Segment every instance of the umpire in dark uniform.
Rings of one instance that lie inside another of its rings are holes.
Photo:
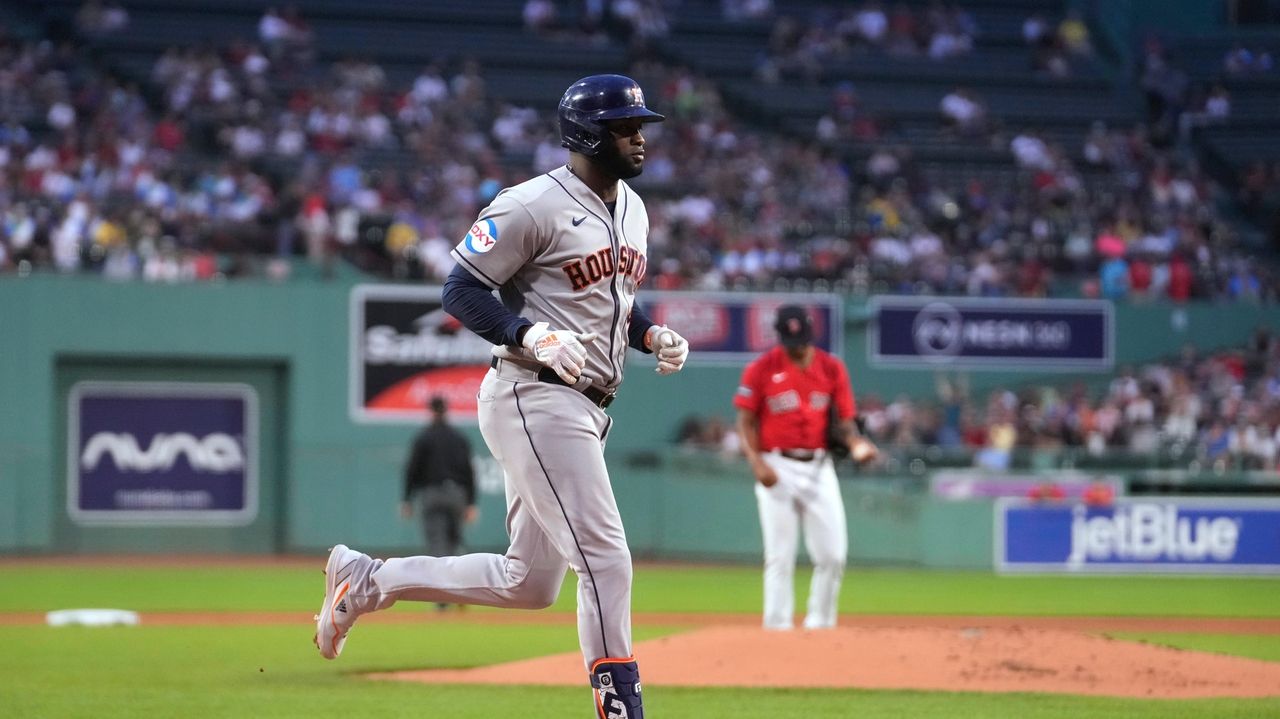
[[[443,397],[432,397],[429,406],[432,421],[416,435],[405,471],[403,500],[401,504],[401,517],[410,518],[413,512],[412,502],[417,498],[423,522],[427,553],[433,556],[450,556],[458,554],[461,542],[463,525],[474,521],[477,516],[475,479],[471,460],[470,445],[466,437],[447,422],[447,404]]]

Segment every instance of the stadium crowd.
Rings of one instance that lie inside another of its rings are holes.
[[[974,451],[977,465],[995,469],[1008,468],[1013,450],[1022,449],[1054,462],[1065,448],[1076,448],[1095,455],[1116,450],[1153,458],[1163,452],[1178,457],[1193,456],[1205,466],[1275,471],[1280,443],[1280,341],[1270,329],[1260,327],[1245,347],[1202,356],[1190,345],[1175,360],[1122,369],[1101,392],[1092,392],[1083,385],[993,391],[983,402],[970,401],[961,382],[939,381],[938,404],[917,405],[902,397],[887,403],[874,396],[865,397],[862,406],[869,434],[898,446],[935,445],[945,448],[965,447]]]
[[[785,78],[796,77],[812,80],[824,78],[833,62],[855,53],[880,52],[898,58],[923,56],[936,61],[943,61],[971,53],[979,28],[972,15],[956,4],[944,5],[939,2],[924,10],[914,9],[900,2],[889,10],[878,0],[867,0],[856,6],[824,7],[804,18],[787,13],[781,14],[774,19],[767,46],[756,68],[756,76],[765,83],[776,83]]]
[[[857,4],[823,6],[803,17],[787,12],[775,14],[772,6],[757,10],[752,18],[772,17],[771,34],[756,66],[756,77],[767,84],[787,79],[820,80],[832,76],[832,66],[869,52],[895,59],[925,58],[940,63],[972,54],[982,31],[973,14],[958,4],[936,1],[925,7],[898,2],[889,7],[879,0],[867,0]],[[1026,18],[1020,32],[1029,49],[1028,68],[1048,78],[1068,78],[1094,54],[1088,27],[1079,13],[1073,11],[1056,20],[1038,12]]]
[[[460,232],[501,187],[566,161],[550,117],[495,100],[486,93],[483,67],[467,58],[427,65],[413,80],[396,84],[377,63],[357,56],[321,64],[307,22],[294,11],[266,11],[255,39],[166,51],[157,59],[143,88],[100,69],[77,46],[7,40],[0,44],[0,146],[5,196],[0,268],[94,271],[109,277],[172,281],[288,271],[287,257],[303,253],[328,270],[338,255],[369,271],[407,278],[441,279],[451,265],[446,254]],[[1231,197],[1174,147],[1157,145],[1145,124],[1123,129],[1095,125],[1081,147],[1064,147],[1032,129],[1014,131],[986,122],[965,131],[1009,150],[1013,162],[1002,175],[951,180],[918,170],[907,147],[884,136],[863,164],[816,143],[750,130],[729,113],[713,81],[683,68],[642,60],[631,69],[671,121],[645,128],[651,140],[645,174],[635,181],[651,196],[650,287],[703,289],[823,286],[857,292],[927,292],[978,295],[1148,297],[1273,300],[1280,291],[1274,269],[1253,261],[1216,208]],[[965,11],[937,4],[915,20],[920,27],[978,32]],[[838,88],[831,123],[841,127],[858,114],[855,87]],[[878,23],[864,17],[886,12],[874,0],[840,18],[851,34]],[[1250,198],[1274,195],[1275,176],[1246,186]],[[944,115],[964,102],[940,101]]]
[[[1000,471],[1012,468],[1017,454],[1030,468],[1060,468],[1068,456],[1125,453],[1153,460],[1163,455],[1198,462],[1201,468],[1276,471],[1280,466],[1280,339],[1271,328],[1258,328],[1245,346],[1204,355],[1188,345],[1176,359],[1122,369],[1103,387],[1091,388],[1082,383],[1065,386],[1030,386],[1019,390],[997,389],[980,398],[970,396],[965,376],[938,376],[935,401],[917,401],[904,396],[885,398],[871,392],[857,396],[858,410],[866,434],[883,447],[910,450],[936,449],[969,452],[976,466]],[[686,416],[674,438],[681,446],[732,455],[738,451],[737,437],[723,418],[713,416]]]

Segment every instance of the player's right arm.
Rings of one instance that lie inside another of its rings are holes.
[[[854,420],[857,414],[857,409],[847,371],[842,361],[837,358],[832,361],[835,374],[832,398],[837,410],[836,415],[839,422],[838,428],[845,441],[854,462],[860,464],[872,461],[878,456],[878,449],[874,443],[861,435]]]
[[[471,273],[462,264],[456,264],[446,281],[442,295],[444,309],[471,331],[493,344],[519,346],[527,329],[534,323],[513,313],[500,302],[485,283]]]
[[[446,281],[443,293],[444,309],[470,330],[494,344],[520,346],[524,334],[533,323],[511,312],[492,293],[509,280],[546,245],[544,236],[528,209],[511,194],[503,192],[483,211],[466,235],[450,253],[456,264]]]
[[[760,448],[759,425],[759,413],[763,404],[762,387],[759,381],[760,371],[758,363],[752,363],[744,371],[740,385],[735,393],[734,404],[737,409],[737,415],[735,425],[740,438],[740,445],[757,481],[766,488],[771,487],[777,482],[777,475],[771,467],[764,462]]]
[[[530,357],[552,370],[566,383],[572,385],[579,379],[586,360],[585,343],[596,339],[595,333],[581,333],[549,327],[546,322],[532,323],[514,314],[492,295],[492,291],[501,287],[548,245],[549,232],[540,228],[530,211],[510,193],[503,192],[485,209],[464,238],[450,253],[457,263],[446,283],[443,295],[444,309],[469,329],[492,343],[524,348]]]

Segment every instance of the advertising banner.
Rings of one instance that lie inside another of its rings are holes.
[[[870,362],[882,366],[970,367],[1009,370],[1104,370],[1113,366],[1113,306],[1107,301],[904,297],[877,297],[870,304],[872,325],[868,347]]]
[[[639,303],[654,322],[669,325],[689,341],[691,352],[696,355],[699,364],[745,364],[777,343],[777,336],[773,326],[778,308],[790,304],[805,307],[813,320],[814,346],[839,355],[843,349],[843,305],[838,296],[825,294],[770,294],[760,293],[647,291],[640,293]]]
[[[221,383],[80,382],[69,392],[67,465],[68,469],[67,509],[72,521],[83,524],[241,525],[253,521],[258,510],[257,451],[257,394],[248,385]]]
[[[996,570],[1004,572],[1145,573],[1218,573],[1261,574],[1280,573],[1280,499],[1225,499],[1186,497],[1124,498],[1109,506],[1088,506],[1081,504],[1034,504],[1024,500],[998,499],[995,509],[994,546]]]
[[[423,423],[431,396],[444,396],[453,418],[473,422],[476,415],[475,395],[489,366],[492,345],[471,332],[443,310],[440,287],[359,285],[352,290],[350,309],[350,407],[353,419],[359,422],[386,422]]]
[[[1091,490],[1097,490],[1100,484],[1111,498],[1124,493],[1124,480],[1117,475],[1097,474],[1075,471],[1057,471],[1049,475],[1026,473],[996,473],[980,470],[942,470],[933,473],[930,478],[930,488],[933,495],[942,499],[957,501],[973,499],[1006,497],[1025,498],[1050,485],[1060,490],[1063,499],[1085,499]]]

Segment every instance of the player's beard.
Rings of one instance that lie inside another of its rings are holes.
[[[633,178],[640,175],[643,170],[643,165],[637,163],[629,157],[623,155],[615,143],[602,143],[598,153],[591,159],[605,172],[611,176],[624,180]]]

